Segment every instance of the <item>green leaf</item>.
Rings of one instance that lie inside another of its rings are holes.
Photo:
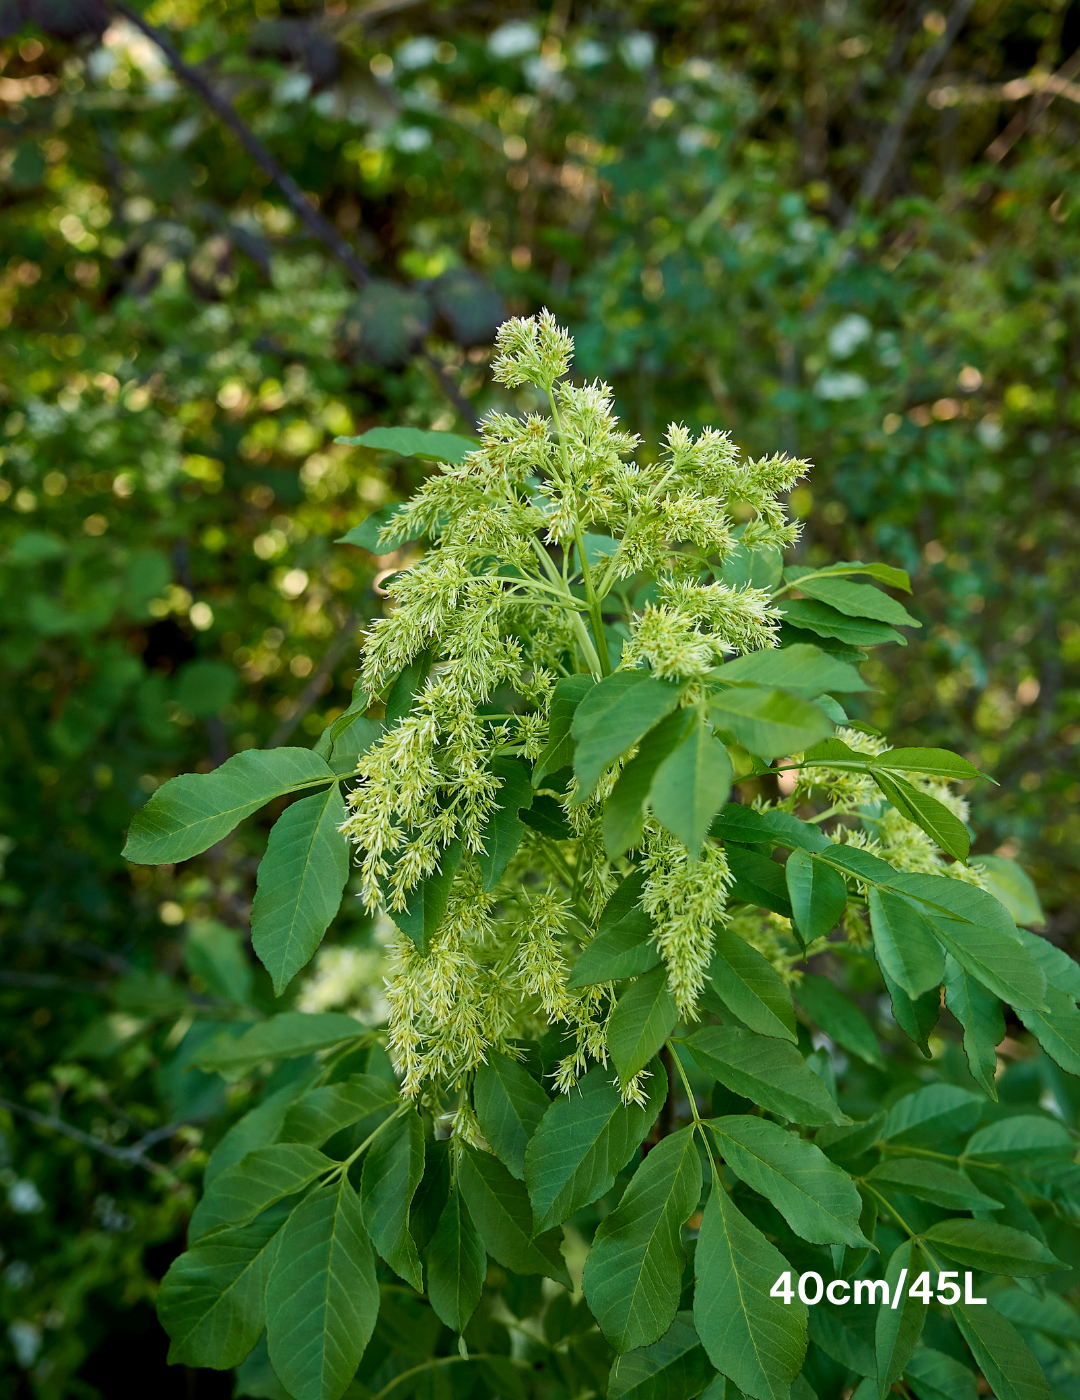
[[[162,1281],[157,1302],[159,1318],[170,1338],[169,1363],[223,1370],[238,1365],[256,1344],[264,1326],[264,1293],[284,1215],[279,1214],[243,1228],[225,1229],[175,1259]]]
[[[656,1343],[670,1328],[678,1307],[686,1258],[681,1238],[682,1227],[698,1205],[702,1182],[699,1156],[692,1125],[667,1136],[654,1146],[632,1177],[617,1207],[600,1222],[586,1262],[582,1285],[587,1302],[610,1345],[619,1353]]]
[[[412,427],[376,427],[358,436],[334,438],[336,443],[349,446],[362,446],[374,450],[391,451],[407,457],[416,456],[457,465],[463,462],[467,453],[477,450],[479,444],[477,440],[445,432],[422,430]]]
[[[726,1165],[746,1184],[770,1201],[797,1234],[814,1244],[840,1244],[857,1247],[869,1244],[858,1224],[864,1204],[855,1185],[847,1173],[831,1162],[817,1146],[769,1121],[748,1116],[731,1116],[707,1120]]]
[[[923,1238],[947,1257],[968,1268],[1017,1277],[1034,1277],[1065,1267],[1044,1244],[1033,1236],[1005,1225],[977,1220],[951,1219],[936,1223],[923,1232]]]
[[[384,544],[380,542],[380,535],[385,528],[391,525],[404,509],[406,503],[400,502],[382,506],[373,511],[358,525],[349,530],[344,536],[336,538],[334,542],[338,544],[348,544],[363,548],[375,555],[391,554],[406,543],[420,537],[417,526],[410,530],[403,529],[394,535],[392,542]]]
[[[935,987],[917,999],[912,999],[881,969],[884,982],[890,998],[892,1013],[896,1022],[912,1042],[917,1045],[927,1059],[932,1058],[927,1038],[936,1026],[940,1015],[940,989]]]
[[[476,1073],[473,1090],[474,1107],[484,1136],[499,1159],[517,1180],[525,1180],[525,1154],[528,1143],[548,1108],[550,1102],[543,1088],[522,1066],[499,1052],[489,1051],[487,1063],[481,1064]]]
[[[889,1108],[881,1134],[882,1138],[896,1145],[911,1146],[935,1146],[954,1137],[970,1132],[982,1115],[986,1101],[976,1093],[948,1084],[931,1084],[901,1098]]]
[[[910,593],[911,589],[910,579],[907,571],[881,563],[866,564],[861,561],[841,561],[819,569],[808,570],[805,566],[791,566],[784,570],[784,581],[790,583],[795,583],[809,572],[822,577],[840,577],[852,574],[866,574],[888,585]]]
[[[965,861],[970,851],[970,839],[963,823],[939,800],[921,791],[904,779],[886,772],[875,766],[870,766],[868,770],[885,797],[900,814],[917,825],[929,835],[943,851]]]
[[[411,938],[420,953],[426,955],[445,914],[454,878],[461,860],[462,844],[460,838],[454,838],[443,851],[437,871],[421,881],[409,891],[405,910],[391,911],[390,916],[401,931]]]
[[[528,766],[520,759],[496,760],[491,764],[492,772],[503,780],[495,801],[496,805],[483,830],[484,850],[476,856],[481,873],[483,891],[489,891],[495,888],[519,847],[525,828],[518,815],[521,807],[530,808],[534,799]]]
[[[777,1249],[738,1210],[722,1188],[714,1188],[705,1207],[695,1258],[694,1318],[697,1331],[712,1364],[754,1400],[788,1400],[792,1383],[802,1366],[806,1348],[807,1309],[798,1299],[787,1305],[769,1294],[774,1282],[791,1267]]]
[[[891,884],[899,872],[886,862],[866,851],[854,846],[830,843],[830,849],[821,851],[821,858],[831,864],[838,866],[845,872],[870,884],[879,883]]]
[[[1045,992],[1046,1010],[1030,1009],[1017,1004],[1016,999],[1010,999],[1020,1019],[1050,1057],[1070,1074],[1080,1075],[1080,1013],[1070,996],[1054,987],[1048,987]]]
[[[379,1292],[371,1244],[365,1232],[360,1204],[345,1172],[340,1178],[308,1196],[292,1215],[283,1230],[267,1289],[266,1305],[269,1354],[274,1370],[295,1400],[338,1400],[354,1376],[375,1326],[379,1308]]]
[[[710,835],[723,840],[749,845],[774,842],[787,846],[813,851],[832,850],[834,845],[819,828],[777,808],[763,813],[736,803],[727,803],[710,828]]]
[[[797,643],[790,646],[753,652],[728,662],[710,672],[710,678],[722,682],[749,682],[768,687],[777,687],[805,699],[812,699],[827,692],[854,693],[870,689],[859,673],[857,668],[808,643]]]
[[[846,616],[859,619],[871,619],[892,625],[921,627],[921,623],[910,615],[901,603],[873,586],[853,583],[836,576],[823,576],[816,571],[801,572],[799,565],[785,569],[785,579],[809,597],[830,606]]]
[[[1005,907],[991,894],[967,882],[944,876],[911,873],[894,870],[890,869],[890,885],[910,898],[918,900],[926,913],[958,918],[974,924],[990,927],[1016,941],[1020,941],[1015,924]]]
[[[608,1022],[607,1041],[608,1047],[624,1090],[630,1081],[655,1055],[673,1031],[678,1020],[678,1012],[674,997],[669,988],[667,969],[663,964],[635,980],[622,994]]]
[[[480,1299],[487,1268],[485,1247],[459,1188],[455,1186],[441,1215],[426,1254],[429,1299],[436,1314],[446,1325],[459,1333],[463,1331]]]
[[[713,567],[714,575],[731,587],[740,590],[750,587],[771,591],[780,581],[783,569],[783,558],[781,550],[774,545],[760,544],[755,547],[748,546],[740,540],[736,548],[726,555],[720,568]]]
[[[708,833],[712,820],[729,796],[734,774],[729,754],[699,714],[689,733],[660,764],[655,773],[649,793],[649,801],[654,815],[696,858]]]
[[[964,1150],[965,1159],[976,1163],[1001,1165],[1021,1169],[1040,1160],[1071,1161],[1076,1153],[1076,1139],[1060,1121],[1052,1117],[1021,1114],[988,1125],[972,1135]]]
[[[416,1248],[409,1231],[410,1204],[424,1173],[424,1129],[417,1110],[410,1105],[406,1112],[386,1125],[375,1139],[364,1158],[360,1194],[364,1221],[377,1251],[390,1267],[418,1291],[422,1291],[422,1277]]]
[[[868,892],[868,903],[876,953],[883,969],[909,997],[915,999],[940,984],[944,973],[944,954],[935,934],[935,928],[910,902],[887,889],[871,888]]]
[[[730,1090],[791,1121],[807,1125],[849,1122],[823,1083],[807,1066],[797,1048],[786,1041],[757,1035],[731,1027],[708,1026],[694,1033],[686,1043],[700,1067]]]
[[[762,1035],[775,1037],[796,1043],[796,1030],[791,995],[776,970],[761,953],[729,929],[718,925],[714,930],[714,950],[707,974],[721,999],[750,1030]]]
[[[872,772],[881,768],[893,772],[913,772],[921,775],[940,777],[955,781],[973,780],[987,777],[967,760],[947,750],[936,748],[891,748],[880,755],[867,757],[867,768]]]
[[[560,1250],[562,1235],[557,1229],[533,1237],[531,1204],[524,1184],[509,1173],[504,1165],[490,1154],[467,1148],[460,1159],[457,1182],[488,1253],[503,1267],[519,1275],[544,1275],[557,1280],[570,1290],[573,1286]]]
[[[192,1216],[189,1228],[189,1242],[193,1243],[214,1231],[246,1225],[267,1208],[305,1188],[336,1163],[315,1148],[305,1145],[279,1143],[251,1151],[243,1159],[220,1172],[204,1194]]]
[[[641,844],[646,809],[658,771],[688,733],[696,717],[693,710],[678,710],[662,719],[642,740],[637,753],[625,766],[604,807],[603,828],[605,849],[609,857],[614,858]]]
[[[371,1037],[368,1029],[353,1017],[333,1012],[316,1013],[284,1012],[254,1026],[237,1039],[215,1038],[192,1061],[199,1068],[208,1072],[216,1071],[235,1080],[266,1061],[295,1058],[330,1048],[347,1040]]]
[[[963,1028],[963,1044],[972,1076],[992,1100],[997,1101],[996,1072],[997,1064],[996,1047],[1005,1037],[1005,1024],[1000,1000],[989,991],[951,955],[947,955],[944,981],[946,1006]]]
[[[214,1148],[204,1172],[204,1187],[208,1187],[225,1168],[239,1161],[254,1149],[271,1145],[278,1140],[289,1107],[305,1088],[305,1079],[298,1079],[284,1086],[269,1096],[232,1126]]]
[[[184,774],[162,784],[132,819],[123,857],[135,864],[159,864],[180,862],[200,853],[229,834],[240,821],[275,798],[321,779],[333,780],[334,774],[325,761],[309,749],[283,747],[264,751],[252,749],[234,755],[208,774]]]
[[[821,709],[810,702],[780,690],[748,685],[740,686],[713,693],[710,699],[710,715],[717,727],[727,731],[751,753],[766,761],[806,750],[817,741],[831,734],[834,726]]]
[[[594,677],[587,675],[573,675],[560,679],[556,684],[552,698],[549,719],[548,743],[538,759],[532,778],[533,788],[539,787],[544,778],[572,765],[574,754],[574,745],[571,733],[571,725],[578,706],[595,685]]]
[[[715,1373],[694,1328],[692,1312],[679,1312],[662,1338],[650,1346],[629,1351],[617,1356],[611,1369],[607,1393],[608,1400],[693,1400],[701,1394]]]
[[[784,867],[786,885],[793,913],[793,920],[805,943],[827,936],[835,927],[844,911],[847,901],[847,887],[843,876],[832,867],[812,856],[807,850],[792,851]]]
[[[849,1052],[878,1067],[884,1067],[884,1063],[873,1028],[853,1001],[828,978],[806,972],[796,989],[796,997],[818,1027]]]
[[[875,1338],[877,1396],[884,1400],[904,1370],[922,1332],[928,1308],[924,1301],[911,1295],[910,1286],[928,1265],[916,1242],[909,1240],[899,1246],[891,1255],[885,1274],[890,1300],[895,1295],[901,1272],[906,1270],[906,1284],[902,1301],[896,1308],[880,1306],[876,1319]]]
[[[1063,1341],[1080,1341],[1080,1314],[1057,1294],[1048,1292],[1042,1297],[1034,1297],[1019,1286],[993,1294],[991,1304],[1000,1314],[1014,1324],[1030,1331],[1040,1331]]]
[[[574,767],[579,783],[574,802],[578,806],[589,798],[603,769],[641,739],[657,723],[676,708],[684,686],[656,679],[644,671],[617,671],[596,684],[579,704],[573,717],[570,731],[575,742]]]
[[[434,654],[428,651],[417,654],[410,663],[403,668],[396,678],[388,694],[385,707],[385,725],[394,726],[410,713],[429,676]]]
[[[1019,940],[1042,969],[1048,985],[1066,993],[1073,1001],[1080,1000],[1080,965],[1073,958],[1040,935],[1020,926],[1016,931]]]
[[[991,893],[1003,903],[1017,924],[1044,927],[1047,922],[1035,886],[1027,872],[1015,861],[1003,856],[993,855],[979,855],[977,859],[978,865],[984,872]]]
[[[528,1145],[525,1158],[525,1179],[533,1206],[535,1230],[540,1233],[562,1222],[583,1205],[592,1203],[612,1187],[614,1179],[652,1127],[669,1090],[665,1073],[658,1063],[647,1085],[648,1099],[646,1108],[622,1103],[618,1090],[610,1083],[610,1071],[598,1065],[588,1072],[569,1096],[560,1096],[548,1109]]]
[[[793,626],[826,638],[834,638],[851,647],[875,646],[887,642],[897,642],[905,646],[907,639],[892,627],[880,622],[866,619],[854,619],[824,602],[807,598],[797,600],[785,598],[777,601],[775,605],[784,619]]]
[[[647,972],[661,963],[661,955],[652,936],[654,927],[645,912],[638,909],[613,926],[597,934],[583,949],[568,978],[567,987],[571,989],[635,976]]]
[[[978,1391],[974,1372],[951,1356],[923,1345],[913,1352],[904,1371],[904,1379],[919,1400],[978,1400]]]
[[[979,1191],[962,1173],[953,1168],[919,1157],[890,1157],[869,1171],[866,1179],[947,1209],[972,1211],[985,1210],[995,1211],[1001,1209],[1001,1203]]]
[[[1044,974],[1027,949],[1015,938],[1002,933],[997,929],[937,915],[929,921],[938,940],[958,963],[980,980],[990,991],[1017,1009],[1047,1006],[1045,996],[1058,996],[1071,1008],[1073,1003],[1062,993],[1047,989]]]
[[[1015,1328],[989,1305],[973,1306],[960,1302],[951,1309],[951,1314],[997,1400],[1047,1400],[1048,1386],[1041,1369]]]
[[[346,817],[339,783],[331,788],[293,803],[275,823],[258,869],[256,893],[251,911],[252,946],[273,979],[275,995],[280,996],[293,977],[310,961],[338,910],[350,866],[349,841],[338,829]]]
[[[791,917],[792,911],[788,896],[784,867],[761,853],[731,844],[724,847],[728,864],[734,880],[728,891],[728,903],[739,901],[769,909],[786,917]]]
[[[386,1113],[399,1105],[400,1101],[396,1086],[375,1075],[356,1074],[341,1082],[313,1089],[302,1095],[286,1112],[279,1137],[286,1142],[301,1142],[318,1148],[337,1132],[373,1115]]]

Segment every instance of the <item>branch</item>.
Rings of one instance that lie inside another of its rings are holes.
[[[25,1118],[39,1127],[55,1131],[112,1159],[127,1165],[138,1165],[171,1182],[175,1181],[173,1174],[165,1167],[145,1155],[145,1148],[151,1146],[176,1132],[184,1123],[172,1123],[147,1134],[136,1143],[126,1148],[118,1148],[91,1135],[55,1116],[48,1116],[0,1096],[0,1107]]]
[[[880,191],[895,161],[908,120],[924,85],[950,48],[973,5],[974,0],[955,0],[945,29],[938,40],[924,52],[907,79],[895,114],[882,136],[865,172],[856,197],[843,225],[845,229],[853,225],[859,205],[873,201]]]
[[[326,680],[340,660],[351,637],[355,632],[363,618],[362,610],[358,607],[352,609],[342,623],[338,633],[328,647],[319,665],[308,684],[295,702],[288,714],[272,735],[267,747],[272,748],[283,745],[291,736],[297,726],[315,704],[322,692]]]
[[[983,158],[998,164],[1059,93],[1072,97],[1070,80],[1080,72],[1080,49],[1078,49],[1053,76],[1043,81],[1040,90],[1026,111],[1017,113],[999,135],[986,149]]]

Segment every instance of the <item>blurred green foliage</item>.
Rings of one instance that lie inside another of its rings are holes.
[[[360,6],[159,0],[146,11],[267,146],[371,272],[359,290],[230,133],[139,30],[96,0],[4,0],[0,5],[0,760],[3,1071],[4,1129],[0,1395],[109,1396],[109,1369],[137,1347],[151,1369],[164,1357],[144,1306],[179,1243],[206,1154],[251,1089],[183,1070],[215,1023],[282,1008],[242,941],[265,823],[179,869],[128,868],[118,857],[131,813],[163,779],[275,741],[311,742],[350,702],[358,628],[381,604],[371,584],[382,561],[332,540],[419,481],[424,464],[332,443],[381,422],[467,432],[438,375],[477,413],[532,406],[492,387],[485,369],[494,321],[547,304],[575,330],[577,372],[614,379],[619,412],[653,449],[668,419],[727,427],[751,453],[783,446],[818,463],[791,503],[808,521],[800,558],[884,558],[911,569],[924,638],[878,666],[864,717],[901,742],[956,747],[1002,784],[971,794],[982,850],[1018,855],[1039,884],[1053,939],[1069,947],[1078,923],[1080,606],[1076,596],[1080,311],[1075,89],[1047,104],[1024,79],[1060,68],[1080,42],[1080,5],[1059,0],[980,0],[918,95],[879,197],[860,199],[860,183],[898,111],[907,76],[945,29],[946,15],[907,0],[757,0],[546,7],[383,3]],[[331,938],[362,949],[370,930],[347,903]],[[235,943],[199,936],[208,919],[238,932]],[[64,1122],[76,1136],[40,1129],[20,1109]]]

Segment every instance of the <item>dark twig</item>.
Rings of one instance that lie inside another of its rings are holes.
[[[164,1179],[175,1181],[173,1174],[165,1167],[147,1156],[145,1149],[171,1136],[184,1124],[180,1122],[170,1124],[146,1134],[137,1142],[125,1149],[106,1143],[57,1117],[43,1114],[0,1096],[0,1107],[23,1117],[37,1126],[57,1132],[112,1159],[127,1165],[139,1165]]]
[[[844,228],[852,227],[860,205],[872,202],[880,191],[895,161],[907,123],[925,83],[949,50],[973,5],[974,0],[955,0],[945,28],[938,40],[923,53],[908,77],[892,120],[884,132],[867,167],[852,207],[844,221]]]
[[[1052,102],[1059,90],[1049,82],[1042,91],[1036,94],[1026,109],[1016,113],[1004,129],[986,149],[984,158],[994,163],[999,163],[1013,146]],[[1054,81],[1068,82],[1080,72],[1080,49],[1078,49],[1053,76]]]
[[[272,736],[267,747],[271,748],[283,745],[290,737],[297,726],[311,709],[323,692],[326,681],[340,660],[364,617],[359,607],[352,609],[342,623],[338,632],[328,647],[319,665],[308,684]]]
[[[0,984],[10,986],[46,990],[60,990],[93,995],[104,995],[108,990],[110,984],[105,982],[82,981],[52,974],[21,972],[12,970],[0,970]]]

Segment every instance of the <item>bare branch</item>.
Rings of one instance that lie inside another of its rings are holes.
[[[176,1179],[166,1167],[146,1156],[145,1149],[172,1135],[184,1124],[179,1122],[154,1130],[129,1147],[122,1148],[106,1143],[57,1117],[43,1114],[0,1096],[0,1107],[20,1116],[40,1127],[54,1131],[125,1165],[139,1165],[163,1179],[174,1183]]]
[[[1050,104],[1056,95],[1062,94],[1077,99],[1073,94],[1070,80],[1080,72],[1080,49],[1078,49],[1055,74],[1041,83],[1041,88],[1026,111],[1017,113],[995,140],[989,145],[984,154],[984,158],[994,163],[999,163],[1013,146]]]
[[[843,226],[848,229],[854,223],[859,205],[872,202],[881,190],[896,158],[907,122],[924,85],[949,50],[973,5],[974,0],[955,0],[945,28],[938,40],[923,53],[907,79],[894,116],[883,134],[865,172],[858,192]]]

